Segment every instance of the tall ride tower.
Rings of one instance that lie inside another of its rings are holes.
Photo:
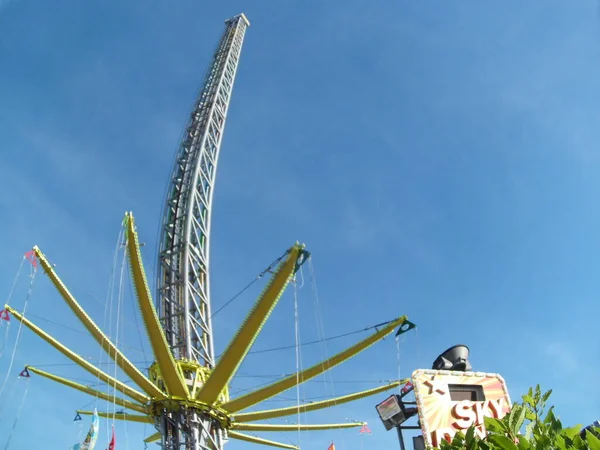
[[[210,229],[213,197],[218,158],[234,83],[246,30],[251,25],[243,13],[226,21],[226,28],[215,53],[196,102],[173,168],[162,224],[159,252],[159,273],[157,291],[157,306],[166,338],[175,359],[183,359],[196,362],[208,371],[214,368],[214,354],[211,319],[209,272]],[[190,410],[178,414],[164,413],[157,425],[162,428],[163,449],[222,449],[224,436],[221,429],[209,417],[204,417],[198,411]],[[193,381],[194,374],[190,373],[191,377],[187,381],[189,386]],[[184,428],[189,428],[191,432],[185,432]]]

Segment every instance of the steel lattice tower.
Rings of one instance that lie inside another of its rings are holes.
[[[157,306],[168,343],[175,358],[195,361],[208,369],[214,368],[214,353],[211,320],[209,272],[210,230],[213,197],[219,152],[223,136],[227,114],[246,30],[251,25],[243,13],[226,21],[226,28],[214,55],[187,127],[185,137],[178,152],[173,170],[163,219],[159,253],[159,268]],[[163,416],[159,427],[163,428],[163,449],[221,449],[225,437],[212,421],[192,412],[178,417]],[[191,433],[182,432],[184,425],[190,427]]]

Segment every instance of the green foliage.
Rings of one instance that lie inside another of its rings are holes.
[[[580,437],[581,426],[564,428],[559,418],[555,414],[552,406],[547,409],[547,402],[551,394],[552,390],[542,393],[539,385],[534,389],[530,388],[527,394],[522,396],[522,403],[515,403],[512,407],[511,412],[501,419],[496,419],[489,417],[484,418],[485,426],[488,433],[485,438],[479,437],[473,427],[467,430],[464,434],[460,432],[455,435],[452,442],[442,441],[440,446],[441,450],[456,450],[460,449],[475,450],[546,450],[554,449],[563,450],[571,449],[584,450],[600,450],[600,439],[594,434],[587,430],[585,440]],[[600,437],[600,429],[595,430]]]

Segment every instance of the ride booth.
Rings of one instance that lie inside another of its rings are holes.
[[[439,447],[443,439],[450,441],[458,431],[465,433],[473,424],[477,433],[483,437],[486,433],[484,422],[484,417],[502,418],[509,412],[511,405],[509,394],[504,380],[499,374],[491,373],[473,372],[468,358],[470,349],[463,345],[456,345],[442,353],[434,362],[431,370],[419,369],[414,371],[410,382],[403,387],[400,393],[391,396],[375,407],[386,430],[397,429],[401,449],[405,450],[405,445],[403,431],[408,430],[419,430],[423,433],[412,438],[414,450],[423,450],[428,447]]]

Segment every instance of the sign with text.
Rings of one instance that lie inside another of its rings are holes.
[[[497,418],[501,418],[509,412],[511,404],[505,381],[500,375],[477,372],[466,372],[435,370],[415,370],[412,375],[412,381],[418,409],[419,419],[426,446],[439,447],[442,438],[450,441],[457,431],[465,431],[475,424],[477,433],[483,437],[486,433],[483,417],[487,416]]]

